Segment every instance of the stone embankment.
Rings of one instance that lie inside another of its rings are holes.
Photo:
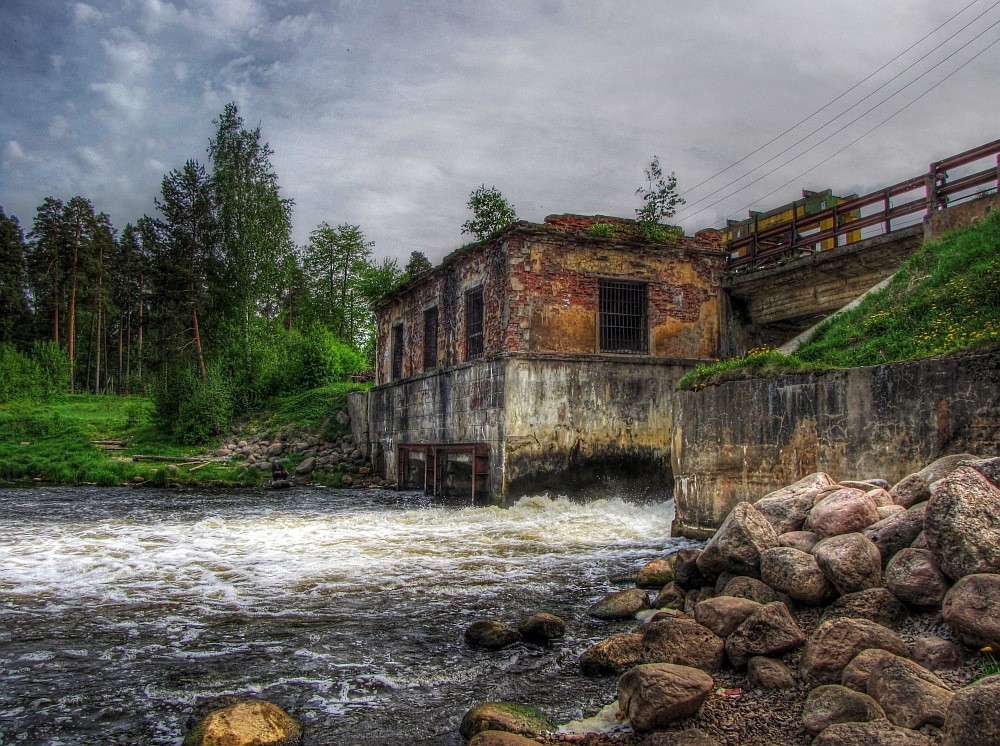
[[[640,575],[659,592],[651,599],[642,588],[622,589],[587,610],[596,619],[641,621],[633,630],[609,635],[581,655],[581,667],[591,675],[617,675],[616,727],[589,734],[559,734],[544,713],[516,703],[483,703],[469,710],[462,722],[462,735],[476,746],[526,746],[533,743],[641,744],[645,746],[733,744],[813,744],[817,746],[971,746],[1000,743],[1000,671],[991,652],[1000,645],[1000,458],[983,459],[966,454],[944,457],[891,485],[880,479],[835,482],[827,473],[816,473],[751,502],[738,503],[703,549],[687,549],[653,560]],[[467,635],[468,642],[494,648],[518,642],[520,634],[481,623]]]

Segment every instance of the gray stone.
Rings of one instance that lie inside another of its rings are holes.
[[[807,641],[800,660],[800,676],[809,687],[840,682],[843,671],[859,652],[868,648],[881,648],[900,656],[908,656],[908,649],[898,634],[888,628],[865,619],[849,618],[838,618],[820,624]]]
[[[556,726],[550,719],[534,707],[518,703],[508,702],[486,702],[469,709],[462,718],[460,732],[465,739],[470,739],[482,731],[502,731],[527,736],[534,736],[556,731]]]
[[[805,552],[810,552],[820,538],[817,533],[806,531],[792,531],[778,536],[779,545],[782,546],[795,548]]]
[[[834,684],[820,686],[812,690],[807,697],[803,712],[803,725],[810,734],[815,736],[832,724],[847,722],[867,722],[877,720],[885,717],[883,710],[873,698],[867,695],[839,685]]]
[[[725,649],[731,663],[738,670],[743,669],[751,658],[758,655],[765,656],[779,655],[792,650],[802,645],[806,638],[784,604],[779,601],[764,605],[755,611],[726,639]]]
[[[695,667],[708,672],[714,672],[721,669],[725,651],[725,640],[706,627],[689,618],[675,618],[646,624],[643,629],[643,658],[646,663],[668,663]]]
[[[813,494],[800,494],[777,497],[766,497],[755,502],[754,507],[761,512],[773,527],[776,534],[780,534],[800,530],[813,504]]]
[[[599,619],[610,620],[628,619],[633,618],[638,611],[649,608],[649,600],[646,592],[640,589],[626,589],[611,594],[590,606],[587,611],[588,615]]]
[[[909,547],[923,530],[924,517],[922,513],[927,503],[920,503],[909,510],[903,510],[893,515],[883,519],[865,529],[862,533],[879,548],[883,569],[893,556],[902,549]]]
[[[310,457],[303,460],[295,469],[295,473],[300,476],[310,474],[315,470],[316,464],[316,460],[314,457]]]
[[[945,622],[959,640],[968,646],[978,648],[988,645],[1000,650],[1000,574],[971,574],[959,580],[947,593],[942,604],[942,616]]]
[[[729,579],[720,595],[748,599],[763,604],[779,600],[778,594],[772,588],[762,581],[748,576],[739,576]]]
[[[821,540],[813,549],[812,553],[822,571],[840,594],[847,594],[881,586],[881,558],[878,548],[861,533],[849,533]]]
[[[704,578],[697,566],[697,559],[701,552],[701,549],[681,549],[672,556],[672,564],[676,583],[686,590],[700,588],[704,582]]]
[[[841,685],[856,691],[867,693],[869,678],[874,667],[880,661],[895,657],[893,653],[879,648],[865,649],[858,653],[844,669],[841,678]]]
[[[674,581],[674,573],[671,562],[666,559],[654,559],[643,565],[637,572],[636,585],[640,588],[650,588],[661,589],[667,584]]]
[[[747,662],[747,676],[750,686],[757,689],[770,690],[790,688],[795,688],[797,683],[789,668],[781,661],[763,656],[754,656]]]
[[[878,521],[877,504],[861,490],[841,488],[824,497],[811,510],[802,528],[812,531],[823,537],[859,532]]]
[[[653,663],[636,666],[623,675],[618,683],[618,700],[620,708],[636,732],[642,732],[664,728],[676,721],[692,715],[698,711],[713,689],[712,677],[697,668],[666,663]]]
[[[777,545],[777,534],[764,516],[749,503],[743,502],[736,505],[697,559],[697,566],[707,580],[715,580],[722,572],[760,577],[760,557],[762,552]]]
[[[921,475],[916,473],[907,476],[890,489],[890,495],[895,503],[905,508],[930,499],[931,495],[928,481]]]
[[[563,619],[553,614],[545,612],[534,613],[523,621],[518,630],[522,637],[526,640],[537,643],[544,643],[561,638],[565,635],[565,623]]]
[[[1000,457],[994,457],[994,458],[971,460],[959,462],[963,466],[968,466],[977,470],[994,486],[1000,488]]]
[[[834,595],[834,589],[817,563],[816,558],[811,554],[789,547],[776,547],[765,551],[761,554],[761,579],[775,590],[786,594],[795,601],[812,605],[820,605]]]
[[[652,603],[653,608],[660,609],[668,608],[672,609],[683,610],[685,603],[685,592],[676,582],[672,582],[664,586]]]
[[[518,631],[501,622],[493,620],[481,620],[473,623],[465,631],[465,639],[471,645],[492,650],[498,650],[521,641],[521,636]]]
[[[891,721],[898,726],[914,729],[927,725],[944,726],[946,711],[953,695],[951,688],[931,672],[907,658],[894,657],[881,659],[875,663],[869,676],[867,688],[868,694],[877,701]]]
[[[993,675],[977,681],[955,693],[947,710],[944,724],[942,746],[971,746],[975,744],[1000,744],[1000,675]]]
[[[863,618],[891,628],[898,627],[907,616],[907,611],[900,601],[885,588],[874,588],[842,596],[826,608],[821,618],[820,623],[833,619],[846,617]]]
[[[580,661],[582,670],[589,674],[604,674],[618,672],[643,662],[643,654],[642,647],[643,635],[636,633],[619,633],[611,635],[592,646],[581,655]]]
[[[949,640],[935,636],[917,638],[911,646],[911,659],[918,663],[926,669],[934,671],[958,668],[965,664],[965,655],[959,646]]]
[[[940,569],[930,551],[921,549],[906,548],[898,552],[886,567],[885,580],[888,590],[900,600],[909,606],[921,609],[935,609],[939,608],[950,585],[948,579]]]
[[[732,596],[724,595],[702,601],[695,606],[695,618],[697,622],[723,638],[727,637],[734,631],[754,612],[761,607],[760,603],[748,599]]]
[[[886,719],[863,723],[840,723],[832,725],[821,732],[812,743],[812,746],[931,746],[932,742],[927,736],[914,731],[896,726]]]
[[[1000,512],[1000,490],[989,482],[981,473],[970,467],[958,467],[937,483],[925,515],[924,528],[927,542],[943,572],[954,580],[974,573],[1000,573]]]

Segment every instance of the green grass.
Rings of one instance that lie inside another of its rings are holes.
[[[347,409],[347,397],[351,392],[368,390],[372,384],[337,383],[301,392],[279,395],[268,409],[260,415],[261,425],[270,428],[286,426],[297,428],[309,426],[312,431],[325,439],[332,440],[348,433],[348,428],[336,422],[336,413]]]
[[[857,308],[826,321],[794,354],[786,356],[774,350],[756,349],[744,356],[696,368],[679,381],[678,388],[691,389],[742,378],[873,365],[923,358],[1000,345],[1000,213],[994,213],[975,226],[959,229],[925,245],[905,262],[888,287],[867,297]]]

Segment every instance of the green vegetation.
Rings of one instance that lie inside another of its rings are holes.
[[[662,221],[674,215],[678,206],[684,204],[685,200],[677,194],[677,179],[673,171],[667,178],[663,175],[658,156],[654,156],[649,166],[645,171],[647,185],[636,190],[636,194],[642,197],[643,207],[636,209],[636,235],[644,240],[660,242],[674,240],[683,235],[683,230],[677,227],[663,225]]]
[[[925,245],[903,264],[887,288],[869,296],[856,308],[825,321],[795,353],[786,356],[774,350],[756,349],[744,356],[699,367],[682,378],[677,387],[691,389],[735,379],[787,373],[862,366],[922,358],[1000,344],[1000,214],[993,214],[974,226],[959,229]]]
[[[509,203],[495,186],[488,188],[483,184],[471,193],[468,201],[467,206],[473,213],[474,217],[462,224],[462,234],[469,233],[475,236],[477,240],[482,240],[505,228],[517,220],[514,206]]]
[[[994,675],[1000,674],[1000,664],[993,655],[993,650],[992,646],[985,646],[980,649],[983,655],[975,671],[974,681]]]

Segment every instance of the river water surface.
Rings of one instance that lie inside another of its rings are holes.
[[[579,504],[562,498],[526,497],[509,509],[467,507],[415,494],[373,490],[228,491],[223,493],[87,488],[0,490],[0,743],[63,744],[180,744],[195,706],[209,697],[228,695],[262,697],[285,707],[304,723],[307,744],[461,743],[457,725],[469,705],[492,698],[532,702],[561,722],[586,716],[615,699],[615,677],[589,678],[579,674],[578,655],[601,636],[631,628],[632,623],[605,624],[585,617],[586,605],[626,584],[626,578],[647,560],[677,545],[668,535],[673,503],[638,503],[616,497]],[[521,644],[493,653],[466,647],[463,630],[478,618],[496,618],[513,625],[539,609],[553,612],[567,619],[568,637],[549,648]]]

